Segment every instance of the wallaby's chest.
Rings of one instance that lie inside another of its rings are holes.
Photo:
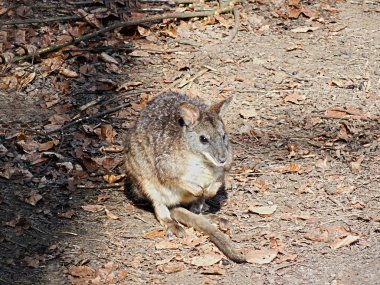
[[[206,188],[217,181],[221,177],[222,173],[222,169],[216,168],[204,162],[203,158],[196,156],[190,156],[185,162],[185,169],[183,177],[184,180],[189,181],[203,188]]]

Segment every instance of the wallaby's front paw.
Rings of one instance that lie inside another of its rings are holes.
[[[207,198],[211,198],[215,196],[220,188],[223,186],[223,183],[219,182],[215,182],[206,189],[204,195]]]
[[[190,211],[196,214],[201,214],[208,211],[209,210],[209,206],[204,202],[206,201],[202,198],[201,198],[190,206]]]
[[[185,232],[184,228],[177,223],[173,221],[173,222],[168,223],[166,229],[166,234],[169,239],[173,239],[174,236],[181,238],[183,238],[186,236],[186,232]]]
[[[191,189],[190,193],[194,196],[197,197],[202,197],[204,192],[203,188],[197,185],[194,185]]]

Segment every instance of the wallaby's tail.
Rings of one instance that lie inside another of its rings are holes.
[[[185,225],[193,228],[208,235],[211,241],[231,260],[237,263],[242,263],[246,262],[246,258],[234,248],[232,241],[230,240],[228,236],[219,231],[217,227],[212,224],[203,216],[195,214],[186,209],[182,207],[175,207],[170,210],[172,218],[181,223]]]

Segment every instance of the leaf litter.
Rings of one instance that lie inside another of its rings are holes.
[[[266,1],[254,1],[255,9],[250,12],[240,11],[242,25],[237,38],[250,30],[264,38],[276,33],[277,27],[286,27],[293,35],[288,44],[280,45],[286,57],[281,68],[288,76],[276,78],[279,66],[263,53],[259,58],[239,56],[227,48],[218,60],[207,63],[214,68],[189,81],[187,75],[196,75],[202,65],[197,66],[197,43],[211,42],[218,43],[234,24],[233,16],[217,15],[204,21],[170,21],[151,26],[139,26],[133,37],[124,30],[79,47],[69,46],[64,50],[36,59],[31,69],[11,63],[0,83],[0,89],[21,91],[40,100],[37,105],[48,111],[46,117],[18,135],[17,125],[0,129],[0,135],[8,138],[0,143],[0,175],[5,182],[15,183],[21,194],[8,191],[22,203],[20,214],[6,217],[4,224],[7,228],[4,248],[18,246],[15,237],[26,237],[31,231],[35,236],[51,230],[43,223],[36,225],[32,223],[40,218],[52,219],[54,225],[76,222],[79,218],[92,227],[93,218],[98,223],[95,230],[82,225],[69,230],[57,229],[71,237],[85,237],[82,227],[92,234],[86,242],[76,239],[66,240],[52,251],[58,260],[67,267],[62,276],[67,276],[70,284],[132,284],[139,274],[134,269],[148,271],[145,283],[152,281],[150,274],[190,271],[195,274],[219,275],[228,278],[239,270],[235,264],[224,265],[225,261],[204,235],[190,232],[187,238],[167,242],[164,230],[151,230],[159,225],[151,216],[129,203],[125,196],[106,186],[122,181],[124,176],[120,167],[124,126],[131,126],[149,98],[165,88],[177,79],[184,79],[184,89],[195,96],[210,95],[209,101],[228,96],[231,89],[240,96],[248,89],[253,88],[256,97],[248,96],[250,104],[227,117],[227,125],[232,126],[233,139],[242,143],[233,145],[236,154],[231,195],[220,210],[232,223],[232,227],[223,228],[243,248],[253,246],[266,249],[247,251],[248,261],[257,264],[286,263],[321,253],[318,243],[324,243],[339,255],[341,248],[360,250],[367,240],[358,224],[364,227],[367,218],[376,221],[370,194],[362,187],[376,181],[379,157],[374,144],[378,139],[377,129],[367,122],[373,118],[369,105],[357,106],[355,100],[373,96],[367,83],[363,85],[358,78],[327,75],[324,82],[338,99],[331,104],[324,103],[307,118],[308,108],[314,103],[314,91],[307,90],[310,78],[305,80],[285,64],[294,54],[310,52],[309,36],[334,38],[334,33],[325,21],[334,21],[337,10],[331,2],[315,5],[294,0],[286,1],[273,10]],[[21,26],[15,41],[11,29],[6,28],[0,33],[3,38],[26,46],[16,48],[5,40],[0,47],[5,60],[26,54],[25,48],[30,52],[98,29],[124,13],[113,13],[124,4],[109,1],[114,10],[74,9],[80,20],[57,25],[43,24],[41,30],[33,31],[37,26]],[[43,246],[23,242],[19,243],[40,254],[18,255],[24,266],[37,269],[45,267],[52,252],[44,254]],[[29,17],[41,13],[26,6],[3,8],[0,12],[8,21],[12,16]],[[131,101],[120,113],[96,118],[92,116],[119,106],[121,102]],[[351,106],[342,104],[340,91],[357,92]],[[256,63],[254,80],[242,72],[247,62]],[[338,226],[324,227],[341,219],[350,224],[350,230]],[[11,199],[8,193],[1,193],[1,205],[7,208]],[[141,40],[140,49],[131,50],[128,42]],[[316,80],[327,72],[322,68],[311,76]],[[242,119],[248,132],[237,135]],[[346,167],[350,174],[361,176],[344,180]],[[128,78],[121,77],[124,65],[128,67]],[[87,117],[71,127],[62,130],[67,124]],[[32,208],[32,220],[22,207]],[[262,62],[269,62],[267,71],[262,71]],[[44,137],[40,132],[59,131]],[[255,206],[269,201],[276,202],[267,206]],[[163,73],[156,77],[155,66]],[[261,75],[265,80],[265,85],[260,85]],[[212,86],[205,91],[202,84]],[[157,257],[161,260],[151,267]],[[351,218],[356,214],[361,220]],[[115,209],[115,203],[123,209]],[[136,77],[137,70],[143,72]]]

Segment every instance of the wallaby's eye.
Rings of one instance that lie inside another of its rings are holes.
[[[204,144],[208,144],[209,142],[209,141],[205,136],[201,135],[199,138],[201,143]]]
[[[227,136],[226,138],[226,134],[223,134],[223,142],[226,142]]]

